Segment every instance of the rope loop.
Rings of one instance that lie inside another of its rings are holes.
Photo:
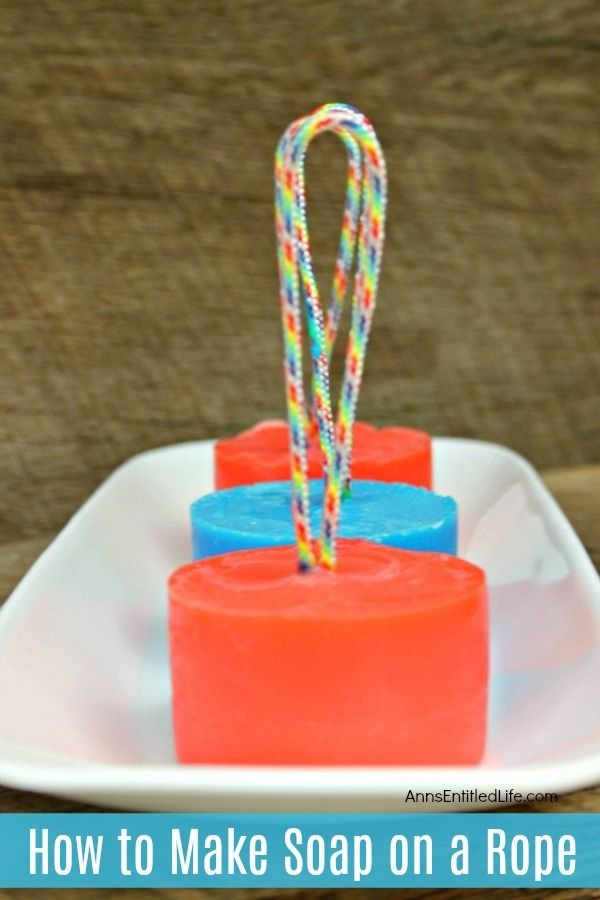
[[[341,104],[327,104],[292,123],[280,138],[276,154],[275,183],[275,205],[281,304],[284,334],[284,364],[290,433],[292,505],[300,570],[309,570],[319,564],[329,569],[335,567],[335,543],[342,495],[349,490],[353,430],[367,344],[373,317],[383,249],[387,186],[385,161],[372,125],[357,109]],[[307,149],[316,136],[328,130],[340,136],[348,153],[348,178],[343,222],[328,310],[324,316],[313,269],[306,213],[304,168]],[[312,366],[312,408],[325,464],[325,492],[321,533],[318,543],[313,548],[308,494],[307,435],[307,415],[302,370],[302,309],[305,308]],[[356,263],[352,292],[351,321],[340,398],[334,424],[329,387],[329,364],[354,259]]]

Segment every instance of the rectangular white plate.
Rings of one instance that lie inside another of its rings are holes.
[[[490,586],[492,646],[491,704],[488,749],[481,766],[460,768],[364,767],[349,768],[177,766],[173,751],[166,631],[166,580],[171,571],[190,559],[188,508],[191,501],[213,487],[213,450],[210,441],[165,447],[137,456],[118,469],[92,496],[30,570],[0,611],[0,781],[7,785],[124,808],[164,810],[401,810],[408,791],[472,790],[565,791],[600,781],[600,580],[576,534],[530,465],[515,453],[495,445],[461,439],[435,439],[435,490],[455,496],[460,508],[460,554],[485,568]],[[444,804],[443,809],[462,808],[460,804]]]

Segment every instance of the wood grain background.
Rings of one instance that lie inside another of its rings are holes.
[[[4,0],[0,5],[0,551],[2,597],[90,491],[121,461],[147,447],[230,432],[283,411],[272,200],[272,157],[276,140],[288,121],[322,102],[336,99],[356,104],[373,120],[387,156],[390,174],[389,237],[360,413],[377,424],[406,423],[440,434],[475,436],[510,445],[553,474],[549,481],[597,554],[600,490],[589,488],[598,471],[580,467],[600,462],[598,250],[600,223],[598,64],[600,8],[596,0],[394,0],[369,4],[351,0],[235,0],[102,2],[58,0]],[[343,151],[325,137],[310,150],[307,200],[322,285],[329,276],[340,221],[344,176]],[[57,802],[6,791],[0,795],[1,809],[67,808]],[[598,792],[577,795],[574,808],[599,808]],[[404,892],[404,896],[435,897],[438,892]]]
[[[0,10],[0,248],[2,291],[0,462],[3,485],[0,538],[25,538],[56,529],[116,463],[149,446],[230,432],[283,411],[272,201],[272,159],[276,138],[291,118],[335,97],[356,104],[373,119],[388,159],[390,178],[388,241],[360,414],[380,424],[403,422],[439,433],[475,436],[513,445],[541,468],[600,461],[598,251],[600,225],[597,80],[600,7],[594,0],[477,0],[364,3],[348,0],[104,3],[61,0],[3,0]],[[343,150],[327,135],[311,151],[308,177],[309,213],[322,275],[329,272],[340,221],[344,173]]]

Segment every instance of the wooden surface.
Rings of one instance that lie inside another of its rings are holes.
[[[329,99],[355,103],[373,120],[387,156],[390,173],[389,236],[360,412],[376,424],[404,422],[441,434],[476,436],[512,446],[548,472],[547,479],[599,564],[599,410],[600,334],[597,269],[600,222],[597,85],[600,9],[596,0],[455,0],[394,0],[366,5],[355,0],[200,0],[183,4],[157,0],[121,4],[62,0],[5,0],[0,6],[0,435],[0,577],[2,598],[77,506],[118,463],[146,447],[228,433],[283,410],[272,206],[272,155],[276,139],[290,119]],[[321,282],[330,270],[343,197],[343,154],[333,139],[324,138],[311,149],[308,168],[309,211]],[[0,792],[0,810],[73,809],[70,804],[6,790]],[[561,799],[560,810],[600,810],[598,788]],[[435,896],[437,892],[403,892],[403,896]]]
[[[325,900],[338,900],[343,897],[347,900],[389,900],[394,897],[403,900],[461,900],[488,896],[494,900],[547,900],[551,897],[561,900],[597,900],[600,892],[594,889],[568,890],[518,890],[497,889],[486,891],[466,891],[443,889],[396,889],[382,890],[352,889],[340,891],[334,889],[318,890],[293,890],[243,889],[222,891],[216,890],[152,890],[144,889],[99,891],[91,890],[64,890],[53,891],[51,897],[59,897],[63,900],[78,900],[81,896],[89,900],[104,900],[108,896],[125,900],[140,900],[144,893],[152,893],[154,900],[195,900],[222,900],[223,896],[231,900]],[[37,900],[40,892],[8,890],[0,893],[0,898],[8,900]]]

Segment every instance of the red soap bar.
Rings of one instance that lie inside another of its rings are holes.
[[[289,546],[254,549],[204,559],[176,570],[169,582],[169,622],[175,739],[181,763],[241,764],[475,764],[481,759],[485,740],[488,684],[488,608],[484,572],[466,561],[445,554],[405,551],[360,540],[339,540],[337,570],[297,573],[295,548]]]
[[[431,489],[432,484],[431,439],[427,433],[409,428],[390,427],[378,429],[367,423],[357,422],[354,427],[352,474],[354,479],[390,482],[403,482]],[[268,481],[289,480],[290,474],[288,423],[278,420],[270,420],[258,424],[234,437],[217,442],[215,449],[215,487],[220,489]],[[318,478],[323,474],[322,455],[316,443],[311,442],[308,455],[309,478]]]

